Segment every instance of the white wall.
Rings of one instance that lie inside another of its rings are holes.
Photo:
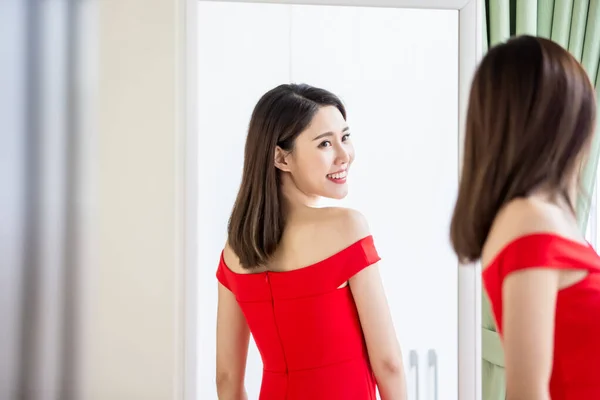
[[[86,228],[86,243],[93,245],[87,258],[82,307],[82,400],[159,400],[183,398],[184,356],[183,340],[184,250],[180,247],[184,226],[181,194],[185,176],[177,161],[185,158],[185,124],[182,118],[184,99],[181,83],[184,57],[184,0],[155,1],[129,0],[125,1],[97,1],[97,55],[93,59],[97,83],[93,107],[94,135],[89,153],[89,169],[85,176],[92,195],[89,224]]]
[[[448,237],[449,219],[457,187],[458,171],[458,14],[454,11],[376,9],[255,4],[221,4],[201,2],[199,12],[199,157],[200,161],[199,258],[199,396],[203,399],[215,399],[214,381],[216,290],[215,272],[219,255],[225,240],[227,219],[240,181],[246,129],[253,106],[263,93],[277,84],[292,81],[322,86],[341,96],[347,107],[357,156],[350,178],[350,196],[341,203],[360,209],[368,218],[382,259],[382,272],[411,383],[415,380],[407,365],[410,349],[419,354],[421,398],[427,398],[433,373],[427,367],[427,351],[435,348],[439,361],[439,394],[445,400],[457,399],[457,262],[450,248]],[[261,375],[260,357],[253,346],[249,358],[247,385],[250,398],[257,398]]]

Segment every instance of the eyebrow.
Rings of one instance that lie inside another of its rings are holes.
[[[332,136],[334,133],[330,131],[323,133],[319,135],[313,139],[315,141],[321,139],[325,137]],[[342,131],[342,133],[349,131],[349,127],[347,125]]]

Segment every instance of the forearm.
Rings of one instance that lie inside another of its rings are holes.
[[[549,388],[538,385],[535,386],[529,385],[511,386],[507,386],[506,400],[551,400],[548,389]]]
[[[246,392],[243,383],[236,379],[232,379],[226,376],[222,376],[217,379],[217,392],[219,400],[248,400]]]
[[[516,352],[512,351],[509,355],[508,361],[510,362],[505,369],[506,389],[506,400],[551,400],[549,389],[549,384],[551,367],[547,367],[541,370],[534,365],[530,365],[524,366],[523,361],[521,364],[515,365],[518,361],[514,355],[510,356]]]
[[[381,400],[407,400],[406,380],[402,368],[397,369],[391,368],[393,369],[382,369],[375,371],[375,375]]]
[[[542,393],[538,392],[539,393],[525,393],[515,394],[511,395],[507,394],[506,400],[551,400],[550,396],[546,393]]]

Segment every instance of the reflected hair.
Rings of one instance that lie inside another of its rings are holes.
[[[536,188],[544,188],[559,197],[563,197],[574,211],[574,205],[568,195],[573,175],[578,172],[584,154],[589,146],[595,125],[596,103],[593,85],[579,62],[559,45],[547,39],[523,35],[511,39],[490,49],[476,71],[471,89],[466,121],[462,173],[450,231],[452,246],[462,264],[478,261],[496,215],[503,206],[514,199],[526,197]]]
[[[335,106],[346,120],[346,110],[340,99],[332,93],[323,89],[304,84],[282,84],[270,90],[260,98],[253,111],[249,125],[244,154],[244,163],[241,183],[228,224],[228,243],[239,259],[241,266],[246,269],[251,269],[266,265],[277,248],[282,236],[286,220],[282,200],[280,176],[281,172],[275,167],[274,160],[277,146],[288,152],[293,151],[295,141],[299,134],[308,128],[314,116],[322,106]]]

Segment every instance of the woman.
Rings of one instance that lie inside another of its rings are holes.
[[[318,207],[319,198],[343,199],[348,191],[347,178],[354,156],[345,109],[340,100],[328,91],[306,85],[285,84],[270,90],[258,101],[251,118],[246,144],[242,182],[229,220],[228,237],[217,272],[219,282],[217,330],[217,386],[219,399],[245,399],[244,378],[249,336],[251,332],[261,354],[264,367],[260,400],[327,399],[376,399],[376,383],[383,399],[406,399],[402,358],[378,270],[378,255],[364,217],[351,209]]]
[[[579,231],[574,211],[580,168],[589,151],[596,118],[594,89],[583,68],[567,51],[549,40],[522,35],[491,49],[480,64],[473,81],[467,119],[462,178],[451,227],[451,237],[455,251],[463,263],[482,261],[484,287],[490,301],[505,352],[507,399],[549,400],[600,399],[600,259]]]

